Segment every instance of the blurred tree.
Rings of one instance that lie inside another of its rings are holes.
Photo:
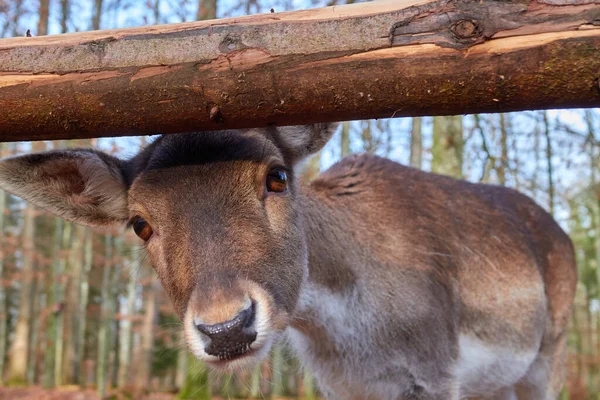
[[[61,10],[60,24],[61,26],[61,33],[66,33],[70,30],[68,28],[68,24],[70,17],[70,0],[60,0]]]
[[[39,17],[37,29],[37,36],[43,36],[48,34],[49,10],[49,0],[39,0],[39,11],[38,13]]]
[[[215,19],[217,15],[217,0],[198,0],[198,8],[197,12],[196,19],[199,20]]]
[[[422,168],[422,117],[413,117],[412,120],[411,134],[410,149],[410,166],[420,169]]]
[[[5,262],[7,246],[6,236],[6,229],[5,216],[7,211],[7,194],[1,191],[0,196],[0,384],[3,383],[5,356],[6,358],[7,330],[7,318],[8,320],[6,298],[7,279],[5,271]],[[9,145],[0,142],[0,157],[5,157],[9,154],[7,150]]]
[[[18,318],[13,341],[10,350],[10,355],[7,376],[7,380],[12,383],[22,383],[26,382],[27,365],[29,350],[30,328],[30,324],[32,305],[32,288],[34,276],[34,242],[35,210],[32,205],[28,204],[25,209],[23,239],[21,247],[22,249],[22,257],[19,278],[20,285],[19,294],[19,307]]]
[[[464,142],[463,133],[462,116],[451,116],[447,117],[433,117],[433,136],[432,159],[431,168],[432,172],[448,175],[460,178],[463,178],[463,156]]]

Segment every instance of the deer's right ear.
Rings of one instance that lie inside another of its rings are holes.
[[[127,188],[123,178],[122,161],[109,155],[89,149],[73,149],[71,150],[59,150],[8,158],[0,161],[0,188],[5,190],[65,219],[90,226],[106,226],[124,222],[128,219],[127,200]]]

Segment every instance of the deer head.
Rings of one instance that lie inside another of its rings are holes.
[[[307,277],[307,250],[295,169],[300,161],[323,147],[335,129],[334,125],[318,124],[309,126],[184,134],[162,136],[130,160],[122,160],[99,151],[87,149],[59,150],[10,158],[0,162],[0,187],[70,221],[92,226],[107,226],[127,223],[144,242],[151,261],[183,324],[187,343],[195,355],[214,367],[233,368],[257,362],[268,353],[271,345],[285,328],[294,312],[302,285]]]

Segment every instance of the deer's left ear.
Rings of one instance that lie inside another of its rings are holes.
[[[0,188],[24,199],[44,209],[73,222],[91,226],[102,226],[119,224],[126,222],[128,216],[127,203],[127,190],[122,171],[123,162],[110,155],[90,149],[69,149],[24,155],[0,160]]]
[[[277,138],[280,146],[290,155],[294,163],[297,163],[310,155],[317,152],[323,148],[333,135],[337,128],[339,123],[322,123],[302,126],[291,126],[278,128]]]

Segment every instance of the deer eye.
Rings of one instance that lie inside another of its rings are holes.
[[[138,216],[134,216],[131,221],[130,224],[138,237],[145,241],[149,240],[153,233],[152,229],[146,220]]]
[[[287,190],[287,185],[288,181],[286,172],[280,169],[272,169],[268,174],[266,180],[266,188],[268,192],[282,193]]]

